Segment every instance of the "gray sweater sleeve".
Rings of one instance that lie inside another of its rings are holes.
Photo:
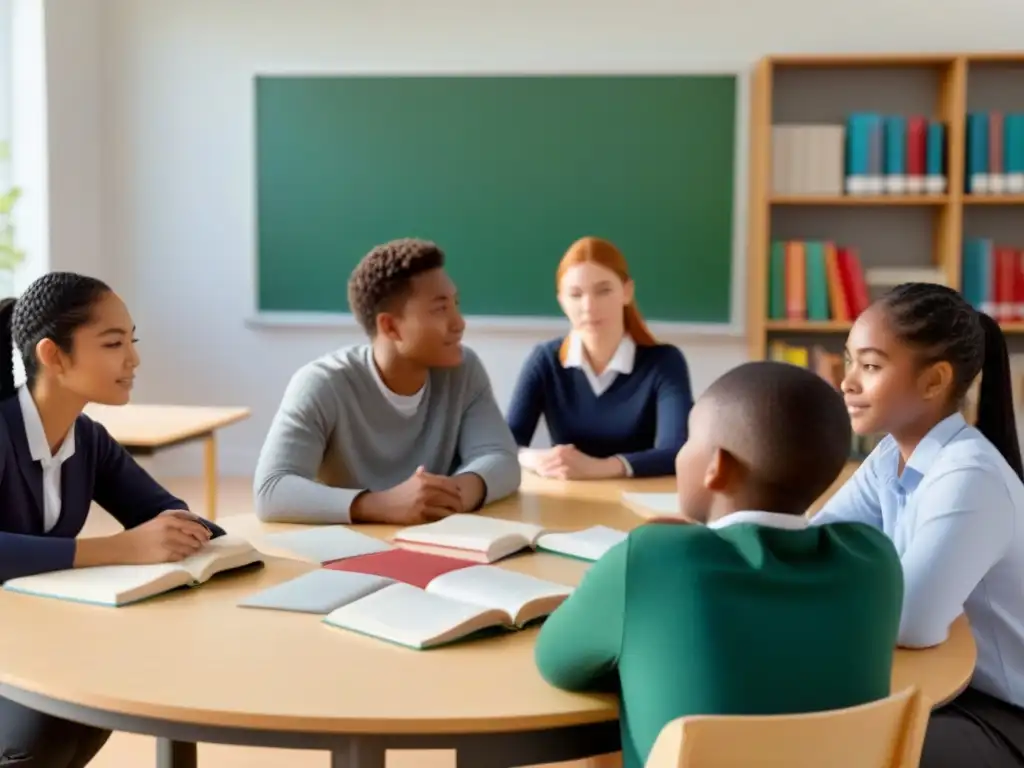
[[[256,468],[254,483],[257,515],[262,521],[300,523],[350,523],[350,504],[363,489],[345,489],[332,487],[318,481],[316,477],[333,431],[338,423],[337,403],[326,371],[313,365],[307,365],[295,374],[287,387],[263,445]]]
[[[518,490],[521,482],[521,470],[517,455],[517,446],[510,430],[495,400],[489,379],[481,362],[475,355],[467,352],[467,371],[468,377],[465,408],[459,430],[458,447],[460,465],[455,474],[474,473],[481,477],[486,487],[484,503],[490,503],[508,496]]]

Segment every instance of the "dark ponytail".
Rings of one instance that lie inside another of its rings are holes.
[[[975,310],[957,291],[945,286],[929,283],[907,283],[895,287],[878,300],[886,313],[895,334],[900,340],[920,351],[925,365],[945,360],[953,369],[953,395],[959,407],[978,374],[982,375],[977,414],[976,427],[999,451],[1017,475],[1024,480],[1024,474],[1014,415],[1009,359],[1003,333],[994,319]]]
[[[999,324],[987,314],[979,313],[978,317],[984,333],[984,354],[981,373],[980,391],[978,401],[976,427],[1000,452],[1019,477],[1024,478],[1024,465],[1022,461],[1015,419],[1011,370],[1005,338]]]
[[[0,359],[0,400],[6,399],[16,393],[14,370],[14,346],[12,330],[12,322],[14,309],[16,301],[13,297],[0,300],[0,347],[4,350],[2,359]]]

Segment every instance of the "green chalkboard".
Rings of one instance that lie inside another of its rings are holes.
[[[679,76],[371,76],[257,77],[255,84],[259,311],[347,312],[346,283],[355,264],[375,244],[398,237],[427,237],[442,246],[467,315],[558,316],[553,273],[564,251],[578,236],[593,235],[610,239],[625,253],[636,281],[638,307],[650,320],[729,323],[736,116],[736,77],[731,75]]]

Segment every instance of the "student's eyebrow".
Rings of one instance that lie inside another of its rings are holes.
[[[887,359],[890,357],[885,352],[880,349],[872,347],[862,347],[852,351],[848,346],[845,351],[849,355],[855,355],[874,354]]]
[[[122,328],[112,327],[107,329],[106,329],[99,334],[99,336],[124,336],[130,333],[134,333],[136,329],[133,327],[130,332]]]

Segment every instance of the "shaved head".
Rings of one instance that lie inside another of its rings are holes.
[[[807,369],[781,362],[762,361],[743,364],[724,374],[707,389],[691,413],[691,446],[684,445],[677,464],[681,494],[685,483],[696,484],[704,462],[710,463],[723,453],[741,478],[745,497],[758,500],[758,510],[802,514],[836,479],[848,459],[852,435],[850,421],[840,393],[825,380]]]

